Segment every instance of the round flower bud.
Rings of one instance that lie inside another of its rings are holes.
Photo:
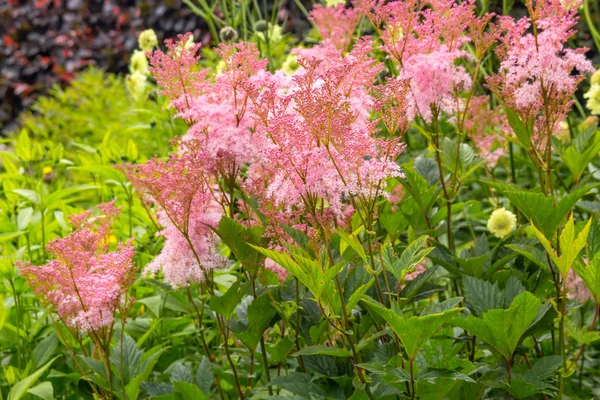
[[[233,28],[229,26],[225,26],[220,30],[219,34],[219,38],[221,42],[233,42],[237,41],[238,37],[238,32]]]
[[[268,22],[262,19],[260,20],[258,20],[254,25],[254,31],[257,32],[266,32],[268,28]]]
[[[517,220],[515,214],[509,211],[504,208],[501,208],[494,211],[488,221],[487,226],[488,230],[494,234],[497,237],[501,239],[505,237],[515,230]]]
[[[158,46],[158,40],[156,34],[152,29],[148,29],[141,32],[138,38],[138,44],[140,48],[144,51],[151,51]]]
[[[127,86],[134,99],[139,100],[142,98],[146,90],[147,77],[143,74],[139,72],[135,72],[127,77]]]
[[[139,50],[134,50],[130,60],[129,69],[132,74],[138,72],[147,76],[148,72],[149,62],[144,52]]]

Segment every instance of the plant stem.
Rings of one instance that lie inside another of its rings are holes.
[[[298,278],[295,278],[296,288],[295,292],[296,296],[296,304],[298,308],[296,310],[296,317],[295,338],[295,342],[298,353],[301,349],[299,342],[299,336],[300,322],[301,314],[300,316],[299,297],[299,282]],[[299,354],[298,359],[300,366],[301,372],[306,372],[302,356]]]
[[[410,392],[411,399],[415,399],[416,392],[415,389],[414,369],[413,367],[414,361],[412,358],[411,358],[409,358],[409,364],[410,380],[411,394]]]
[[[233,374],[237,392],[238,392],[240,399],[244,400],[244,392],[242,391],[237,372],[235,365],[231,357],[228,341],[229,335],[229,328],[226,321],[223,320],[221,316],[217,313],[217,322],[224,339],[224,346],[226,357],[231,368]]]

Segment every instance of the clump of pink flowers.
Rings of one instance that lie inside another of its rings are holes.
[[[65,238],[58,238],[48,244],[47,249],[55,258],[42,266],[20,265],[22,274],[42,302],[56,311],[59,317],[66,325],[80,332],[95,332],[113,324],[115,314],[122,306],[126,292],[135,279],[136,268],[133,259],[135,252],[131,240],[125,243],[120,243],[117,248],[111,251],[108,244],[111,226],[120,210],[114,207],[114,202],[98,206],[101,212],[100,216],[92,217],[89,211],[71,218],[76,230]]]
[[[225,259],[219,255],[217,238],[209,227],[216,227],[224,211],[214,197],[217,189],[212,187],[211,178],[214,166],[212,159],[201,150],[197,141],[181,142],[179,149],[166,161],[154,158],[141,165],[125,167],[125,171],[137,191],[143,195],[143,200],[157,206],[158,221],[164,228],[159,234],[165,241],[162,251],[144,270],[152,276],[162,269],[166,281],[174,287],[186,286],[190,284],[205,281],[207,272],[226,264]]]
[[[572,104],[572,97],[586,72],[595,72],[592,64],[583,54],[588,50],[584,48],[571,49],[566,45],[569,38],[575,33],[573,29],[577,22],[577,9],[581,2],[566,5],[559,0],[545,1],[527,0],[526,4],[530,15],[517,21],[507,17],[502,18],[499,25],[502,31],[500,37],[501,43],[496,52],[501,61],[499,72],[488,79],[489,86],[505,105],[514,110],[525,124],[531,124],[533,128],[532,144],[535,154],[541,162],[549,151],[551,144],[548,140],[557,129],[560,122],[564,120]]]

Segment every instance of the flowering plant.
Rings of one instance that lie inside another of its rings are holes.
[[[188,32],[159,46],[150,32],[144,32],[132,61],[128,83],[132,100],[141,105],[160,93],[166,100],[166,109],[187,126],[186,133],[173,139],[170,153],[125,162],[109,172],[88,166],[88,172],[106,175],[106,190],[116,191],[128,213],[126,230],[137,240],[124,242],[111,252],[106,240],[117,212],[112,204],[100,207],[105,216],[92,219],[90,213],[74,218],[75,232],[46,246],[53,259],[40,267],[22,264],[21,272],[38,297],[79,339],[89,337],[105,367],[102,373],[85,353],[81,373],[90,376],[97,396],[128,398],[172,396],[186,398],[320,397],[327,398],[575,398],[591,384],[598,361],[585,350],[597,346],[596,324],[600,308],[597,202],[600,135],[595,120],[575,115],[579,84],[594,70],[584,48],[571,48],[579,1],[525,0],[526,16],[498,15],[478,8],[475,1],[438,0],[393,2],[358,0],[350,4],[317,5],[308,15],[321,40],[312,47],[294,47],[284,62],[274,59],[276,19],[256,21],[254,41],[243,41],[247,28],[222,27],[219,47],[205,50]],[[14,194],[30,200],[43,217],[50,208],[46,194],[16,189]],[[146,361],[165,350],[165,341],[174,349],[163,355],[165,373],[150,375]],[[138,354],[141,360],[130,374],[112,355]],[[121,318],[119,343],[110,347],[117,313]],[[156,344],[144,356],[125,330],[142,345],[147,340]],[[593,112],[596,76],[586,97]],[[135,285],[134,256],[142,274]],[[126,293],[136,290],[136,304]]]

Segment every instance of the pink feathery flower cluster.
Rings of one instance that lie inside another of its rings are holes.
[[[145,200],[157,206],[159,222],[165,228],[158,234],[164,237],[165,241],[162,251],[145,269],[146,273],[153,275],[162,269],[166,281],[174,287],[186,286],[192,283],[204,281],[206,272],[226,265],[226,260],[219,254],[217,236],[209,227],[216,227],[223,214],[223,209],[215,199],[216,191],[211,180],[215,161],[203,151],[199,142],[194,140],[179,142],[179,149],[166,161],[153,158],[143,165],[127,166],[123,168],[136,190],[143,195]]]
[[[166,53],[159,51],[155,51],[150,54],[150,65],[149,69],[157,81],[157,83],[164,89],[160,92],[173,102],[177,99],[177,103],[173,103],[180,112],[189,108],[189,101],[194,95],[202,90],[204,79],[208,71],[198,71],[198,62],[200,58],[199,51],[201,44],[194,44],[191,32],[184,35],[179,35],[178,40],[168,39],[164,42],[168,50]]]
[[[67,237],[55,239],[47,245],[47,251],[56,258],[41,266],[20,265],[21,272],[40,300],[55,310],[63,322],[72,328],[84,332],[94,332],[114,324],[114,315],[120,307],[123,296],[134,281],[136,269],[133,260],[135,253],[131,240],[125,243],[120,243],[115,251],[109,251],[107,236],[110,236],[110,227],[119,212],[112,202],[98,206],[103,215],[91,219],[91,211],[71,218],[76,230]]]
[[[453,0],[434,0],[423,2],[414,0],[393,2],[387,2],[379,0],[360,0],[357,5],[358,9],[368,17],[379,32],[382,42],[381,49],[387,53],[389,57],[397,61],[401,68],[399,78],[410,81],[411,91],[410,99],[417,115],[429,123],[435,115],[443,111],[449,113],[455,112],[459,107],[458,95],[471,87],[471,77],[462,66],[456,64],[458,60],[471,57],[460,48],[471,40],[467,28],[475,26],[478,19],[475,10],[475,2],[471,0],[458,3]]]
[[[352,196],[361,196],[366,199],[371,199],[381,194],[384,187],[383,181],[389,176],[400,176],[400,170],[395,160],[403,148],[399,138],[388,140],[379,138],[376,122],[370,120],[370,112],[377,107],[375,98],[369,93],[380,67],[368,54],[373,42],[364,40],[359,42],[349,54],[342,58],[340,53],[322,69],[318,60],[299,60],[301,68],[294,77],[289,91],[278,97],[264,122],[264,130],[273,144],[263,150],[266,163],[274,168],[274,173],[267,187],[267,197],[275,197],[275,202],[288,208],[296,207],[304,209],[315,215],[316,209],[325,206],[335,214],[342,214],[342,203]]]
[[[331,42],[339,52],[344,52],[349,48],[353,35],[362,15],[354,8],[345,8],[345,4],[341,3],[333,7],[325,7],[320,4],[316,4],[311,11],[309,19],[314,25],[325,42]]]
[[[572,97],[583,77],[582,73],[594,71],[592,64],[584,55],[586,48],[573,49],[566,47],[567,40],[574,34],[573,28],[577,21],[577,10],[565,7],[560,1],[544,1],[533,4],[530,0],[527,4],[533,17],[525,17],[515,22],[512,18],[505,17],[500,20],[500,27],[505,31],[501,38],[502,45],[498,47],[497,53],[501,61],[499,73],[487,79],[489,87],[505,104],[514,109],[525,123],[533,123],[535,127],[534,134],[534,141],[539,148],[545,148],[548,128],[552,129],[565,118],[572,104]]]

